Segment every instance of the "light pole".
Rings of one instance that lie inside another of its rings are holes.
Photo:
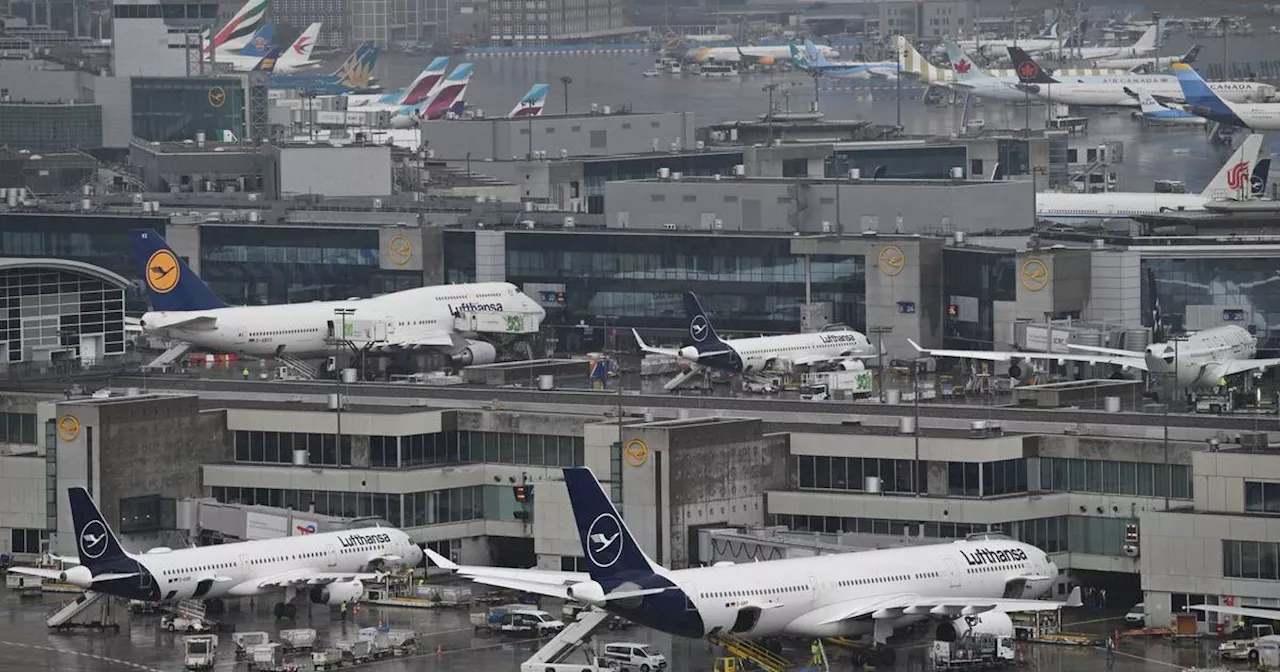
[[[337,351],[335,353],[334,367],[336,376],[335,385],[337,392],[336,417],[336,432],[335,455],[338,464],[341,464],[342,448],[342,430],[341,419],[344,402],[342,390],[342,382],[345,371],[340,365],[343,346],[347,344],[347,317],[355,314],[357,309],[347,308],[335,308],[334,312],[335,316],[341,316],[341,330],[337,339],[335,339]]]
[[[904,50],[899,46],[895,44],[896,59],[899,64],[899,69],[898,76],[895,77],[896,99],[896,131],[899,135],[902,130],[902,114],[901,99],[902,63],[905,59]]]
[[[1163,38],[1162,30],[1160,24],[1161,14],[1158,10],[1152,13],[1152,19],[1155,25],[1156,29],[1155,56],[1154,64],[1156,72],[1161,72],[1160,55]]]
[[[920,426],[920,391],[918,381],[921,358],[917,355],[912,361],[913,394],[914,410],[914,426],[915,430],[913,434],[914,444],[914,458],[912,468],[912,489],[915,497],[920,497],[921,493],[919,481],[920,447],[920,434],[922,430]]]
[[[568,85],[572,83],[571,77],[567,76],[560,76],[560,82],[562,83],[564,106],[564,114],[569,115],[569,94]]]
[[[767,114],[768,140],[767,145],[771,146],[773,137],[774,98],[773,97],[774,93],[779,86],[778,82],[762,86],[762,90],[768,93],[769,98]]]
[[[877,350],[877,365],[878,367],[877,376],[879,380],[879,396],[881,404],[886,402],[884,368],[884,358],[883,335],[892,333],[894,327],[890,326],[873,326],[867,332],[878,337]]]
[[[1231,70],[1229,58],[1229,46],[1228,17],[1223,15],[1220,19],[1220,24],[1222,32],[1223,44],[1223,57],[1224,79],[1230,79],[1231,75]]]

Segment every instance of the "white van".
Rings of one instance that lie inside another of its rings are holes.
[[[616,664],[623,670],[639,670],[639,672],[655,672],[666,669],[667,663],[664,655],[644,644],[636,643],[619,642],[606,644],[604,648],[603,657]]]
[[[1125,616],[1125,620],[1128,625],[1142,627],[1145,625],[1146,616],[1145,611],[1145,605],[1142,601],[1132,606]]]

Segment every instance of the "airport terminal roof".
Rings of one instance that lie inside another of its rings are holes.
[[[11,270],[27,269],[63,271],[85,275],[96,278],[121,289],[127,288],[131,283],[121,275],[104,268],[84,262],[72,260],[52,258],[22,258],[0,257],[0,272]]]

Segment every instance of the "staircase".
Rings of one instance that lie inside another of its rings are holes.
[[[670,380],[664,386],[664,390],[669,391],[677,389],[690,379],[702,372],[696,367],[691,367],[688,371],[682,372],[678,374]]]
[[[191,344],[183,343],[176,343],[154,359],[143,368],[148,369],[157,369],[162,370],[176,362],[188,353],[192,348]]]
[[[315,379],[317,375],[317,371],[314,366],[292,355],[281,353],[275,357],[278,364],[286,365],[301,378],[308,379]]]
[[[202,622],[207,622],[205,606],[203,600],[189,599],[178,602],[175,610],[178,616],[193,620],[198,620]]]
[[[525,662],[525,665],[536,664],[554,664],[563,662],[576,650],[589,640],[595,632],[601,628],[610,616],[608,612],[601,610],[582,611],[577,620],[569,624]]]
[[[708,637],[709,642],[723,649],[739,660],[752,662],[766,672],[783,672],[794,667],[792,663],[779,655],[751,641],[729,634],[719,634]]]
[[[107,596],[102,593],[94,591],[85,591],[73,600],[64,605],[47,618],[47,626],[51,628],[59,628],[71,624],[73,619],[96,605]]]

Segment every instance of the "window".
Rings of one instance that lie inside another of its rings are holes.
[[[11,552],[16,553],[39,554],[43,552],[42,543],[48,540],[48,531],[44,530],[13,528],[11,532],[11,541],[10,548]]]
[[[1250,541],[1223,540],[1223,577],[1280,581],[1280,543],[1267,541],[1260,542]]]
[[[796,462],[796,479],[800,488],[831,490],[865,491],[867,477],[879,477],[882,492],[913,493],[912,460],[901,460],[877,458],[853,458],[800,455]],[[927,462],[921,460],[918,464],[917,476],[921,491],[926,491]]]
[[[0,412],[0,443],[29,444],[36,444],[36,417],[34,413],[16,413]]]
[[[1161,464],[1045,457],[1040,459],[1041,467],[1041,490],[1163,497],[1167,496],[1177,499],[1192,499],[1192,491],[1190,466],[1181,464]]]
[[[1246,512],[1274,514],[1280,513],[1280,483],[1245,481],[1245,502],[1244,507]]]

